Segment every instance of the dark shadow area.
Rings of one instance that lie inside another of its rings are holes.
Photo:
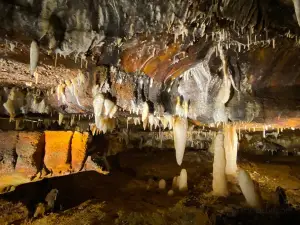
[[[125,174],[120,172],[115,172],[112,174],[106,175],[102,175],[95,172],[81,172],[81,173],[60,177],[53,178],[18,186],[14,192],[10,192],[0,197],[6,200],[16,202],[21,202],[28,207],[29,211],[33,213],[37,204],[44,201],[45,197],[51,190],[55,188],[59,190],[59,193],[55,205],[54,211],[65,210],[76,206],[90,199],[97,199],[100,201],[106,201],[117,195],[119,191],[121,182],[125,185],[131,178]]]

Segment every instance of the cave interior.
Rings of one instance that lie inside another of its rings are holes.
[[[300,62],[300,0],[51,0],[0,0],[0,224],[75,224],[158,225],[189,224],[212,225],[245,224],[300,224],[300,156]]]

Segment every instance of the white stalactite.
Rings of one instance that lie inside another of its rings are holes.
[[[30,48],[30,74],[35,77],[36,75],[36,71],[38,63],[39,55],[39,49],[38,45],[36,41],[32,41]]]
[[[58,124],[61,125],[63,121],[64,115],[65,114],[59,113],[59,117]]]
[[[177,117],[175,117],[174,120],[173,130],[174,134],[174,143],[176,154],[176,160],[179,166],[180,165],[182,164],[182,162],[185,150],[187,135],[188,123],[187,118]]]

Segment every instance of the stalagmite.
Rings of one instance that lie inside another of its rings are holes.
[[[173,190],[169,190],[167,194],[169,195],[167,196],[173,196],[174,195],[174,191]]]
[[[166,188],[166,181],[163,179],[161,179],[158,184],[159,189],[161,190],[165,190]]]
[[[238,182],[246,201],[251,207],[256,208],[262,208],[262,199],[260,195],[259,190],[255,185],[250,176],[247,172],[241,169],[239,172],[238,178]]]
[[[225,172],[227,176],[228,181],[235,183],[235,182],[237,175],[237,155],[238,143],[238,139],[236,129],[233,125],[225,125],[224,128],[224,144],[226,163]]]
[[[178,165],[181,165],[182,163],[183,158],[185,149],[187,136],[188,122],[186,118],[179,117],[175,117],[174,120],[174,126],[173,130],[174,134],[174,143],[176,154],[176,160]]]
[[[177,179],[178,187],[179,191],[183,192],[188,190],[187,177],[188,179],[187,174],[187,173],[186,169],[182,169],[180,173],[180,175]]]
[[[223,134],[219,132],[215,138],[214,143],[213,141],[214,147],[214,152],[213,173],[213,184],[212,182],[213,190],[213,195],[218,196],[226,196],[228,195],[227,178],[226,180],[225,169],[226,163],[225,158],[224,141],[224,136]]]

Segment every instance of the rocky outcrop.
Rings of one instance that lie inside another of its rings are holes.
[[[69,172],[71,168],[70,161],[71,163],[71,147],[70,149],[73,132],[69,131],[64,132],[46,131],[45,134],[46,145],[45,146],[45,155],[44,162],[46,167],[51,173],[56,174],[62,173],[63,174]]]
[[[19,132],[9,132],[0,132],[1,149],[0,154],[0,194],[15,190],[16,186],[26,183],[43,179],[47,177],[59,176],[67,174],[90,170],[96,171],[102,174],[107,174],[97,163],[93,162],[91,156],[88,157],[88,143],[89,135],[88,133],[57,131],[33,132],[27,132],[23,131]]]
[[[8,174],[13,172],[15,168],[17,156],[16,152],[16,148],[17,138],[18,132],[12,131],[8,132],[0,132],[0,158],[0,174]]]
[[[19,132],[19,134],[16,147],[16,152],[18,157],[15,169],[15,172],[20,173],[24,173],[26,176],[33,177],[41,170],[44,154],[44,150],[45,140],[44,135],[43,133],[35,132]]]

